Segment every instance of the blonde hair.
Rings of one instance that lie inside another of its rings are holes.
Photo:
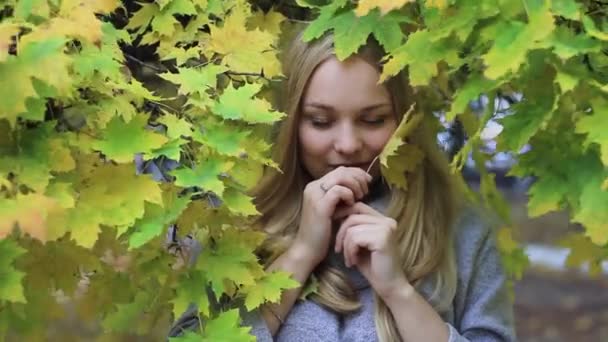
[[[408,139],[409,143],[414,144],[424,152],[425,158],[415,170],[407,174],[408,190],[391,189],[391,196],[385,215],[395,218],[398,222],[397,237],[400,261],[408,280],[415,286],[419,286],[424,278],[431,277],[434,281],[434,289],[429,301],[439,313],[449,308],[456,290],[456,273],[453,248],[452,227],[458,210],[456,185],[449,171],[447,159],[438,148],[429,120],[430,113],[424,113],[427,118]],[[299,33],[284,56],[284,73],[287,77],[282,98],[284,103],[282,110],[288,114],[278,128],[274,144],[273,157],[282,171],[268,169],[252,192],[258,209],[262,215],[255,224],[269,235],[259,252],[267,266],[290,246],[297,232],[302,205],[302,194],[305,184],[305,173],[299,159],[297,126],[299,121],[301,101],[308,82],[317,67],[324,61],[334,55],[333,36],[328,34],[310,43],[304,43]],[[318,291],[310,299],[338,313],[345,314],[359,309],[361,305],[356,291],[342,271],[322,262],[313,272],[319,281]],[[401,118],[414,99],[406,74],[403,72],[385,82],[393,103],[394,111]],[[387,306],[374,291],[375,305],[375,325],[381,342],[401,340],[393,318]],[[384,53],[377,43],[370,39],[356,55],[381,70],[380,61]]]

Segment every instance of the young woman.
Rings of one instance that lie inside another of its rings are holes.
[[[388,185],[382,178],[378,161],[374,162],[412,103],[412,96],[405,75],[401,74],[379,85],[383,50],[371,40],[357,54],[342,62],[334,57],[333,36],[327,35],[320,39],[306,44],[298,37],[287,52],[284,65],[287,78],[283,106],[287,115],[277,131],[274,157],[283,172],[267,171],[254,192],[258,209],[262,214],[257,225],[269,234],[262,253],[268,270],[283,270],[291,273],[303,286],[313,273],[318,280],[318,293],[299,301],[302,287],[285,291],[279,303],[264,305],[258,313],[245,319],[259,341],[405,341],[515,341],[512,309],[492,231],[476,211],[463,204],[445,158],[438,148],[428,120],[424,120],[408,138],[408,143],[425,153],[422,162],[406,167],[407,190]]]
[[[355,55],[340,63],[334,55],[333,36],[327,35],[311,43],[304,43],[299,36],[293,42],[284,61],[286,80],[283,109],[288,114],[279,127],[275,142],[274,158],[282,172],[269,169],[253,193],[261,215],[255,226],[266,231],[269,237],[259,252],[268,269],[288,271],[303,286],[284,292],[278,304],[266,304],[258,311],[243,313],[245,325],[253,326],[252,333],[260,341],[317,342],[356,341],[515,341],[513,314],[499,255],[492,231],[478,211],[465,204],[448,169],[448,162],[438,148],[428,120],[424,120],[407,138],[407,143],[423,152],[423,160],[413,165],[401,165],[407,181],[407,191],[383,181],[376,159],[411,105],[413,97],[405,75],[401,74],[378,85],[383,51],[372,39]],[[191,308],[174,325],[168,336],[178,336],[185,330],[198,328],[196,308]],[[318,291],[304,300],[299,299],[303,287],[312,275],[318,280]]]

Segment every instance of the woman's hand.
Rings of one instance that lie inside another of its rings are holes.
[[[336,217],[347,217],[341,225],[336,237],[335,252],[343,251],[345,263],[348,268],[355,264],[381,298],[387,298],[409,284],[399,262],[395,233],[398,223],[393,219],[385,216],[369,206],[360,201],[349,207],[336,212]]]
[[[316,266],[326,257],[332,236],[332,220],[336,209],[341,203],[351,206],[359,199],[363,198],[368,192],[368,183],[372,180],[371,176],[361,169],[353,167],[338,167],[317,180],[309,182],[306,186],[303,193],[303,205],[298,232],[291,248],[307,258]]]

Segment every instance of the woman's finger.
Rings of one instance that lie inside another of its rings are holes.
[[[350,189],[344,186],[339,185],[335,185],[326,191],[325,195],[321,199],[319,204],[328,211],[326,213],[329,217],[335,210],[335,209],[340,201],[344,201],[347,205],[352,206],[355,202],[355,196],[354,192]]]
[[[385,215],[376,210],[370,206],[362,202],[356,202],[354,205],[346,207],[340,208],[340,210],[336,211],[333,216],[334,219],[339,219],[355,214],[365,214],[380,217],[386,217]]]
[[[379,238],[377,230],[377,226],[371,225],[357,225],[359,226],[354,226],[347,230],[347,233],[344,238],[344,250],[343,252],[346,266],[357,265],[359,262],[358,253],[366,250],[371,252],[373,250],[373,246],[377,244],[376,240]]]
[[[368,225],[381,224],[382,222],[380,217],[362,214],[356,214],[348,217],[341,225],[336,236],[336,240],[335,251],[339,253],[342,248],[342,243],[344,236],[349,228],[353,226],[366,224]]]

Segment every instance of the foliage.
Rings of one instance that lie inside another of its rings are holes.
[[[200,329],[177,340],[248,340],[248,328],[239,328],[238,302],[250,310],[267,301],[278,300],[280,291],[296,284],[283,273],[265,274],[254,252],[265,236],[249,228],[248,222],[257,212],[246,192],[256,181],[262,167],[277,167],[268,156],[270,127],[285,115],[273,109],[267,92],[282,75],[278,57],[283,40],[294,26],[283,14],[311,12],[315,19],[303,34],[307,41],[333,31],[338,59],[346,59],[373,35],[387,51],[381,79],[388,79],[405,68],[416,91],[416,113],[446,112],[448,120],[460,120],[469,139],[451,163],[456,173],[471,154],[481,172],[480,196],[468,194],[495,209],[508,224],[508,211],[484,165],[493,156],[482,149],[484,128],[489,119],[498,119],[504,128],[498,137],[498,150],[517,154],[527,144],[531,150],[520,155],[512,174],[537,178],[530,190],[529,215],[536,216],[555,210],[569,209],[573,221],[583,225],[586,233],[563,242],[574,248],[569,264],[591,261],[593,270],[608,256],[608,141],[605,131],[608,114],[608,38],[607,5],[592,0],[483,0],[353,1],[296,0],[264,13],[262,1],[228,0],[160,0],[138,3],[109,0],[3,0],[0,17],[0,253],[3,264],[0,280],[0,337],[24,340],[77,339],[80,332],[51,328],[75,309],[84,325],[109,339],[139,335],[155,339],[166,333],[170,321],[194,302],[199,307]],[[405,127],[381,157],[382,169],[397,185],[406,186],[393,170],[405,171],[422,158],[415,147],[397,140],[407,135]],[[134,158],[174,160],[180,165],[162,183],[135,171]],[[506,229],[499,236],[508,271],[516,278],[528,262]],[[204,247],[193,265],[186,265],[169,252],[182,253],[181,240],[187,233]],[[467,105],[483,93],[490,99],[488,107],[480,117]],[[521,95],[523,99],[505,111],[497,100]],[[164,230],[177,222],[179,236],[169,236],[170,248],[166,248]],[[143,62],[136,51],[151,51],[152,56]]]

